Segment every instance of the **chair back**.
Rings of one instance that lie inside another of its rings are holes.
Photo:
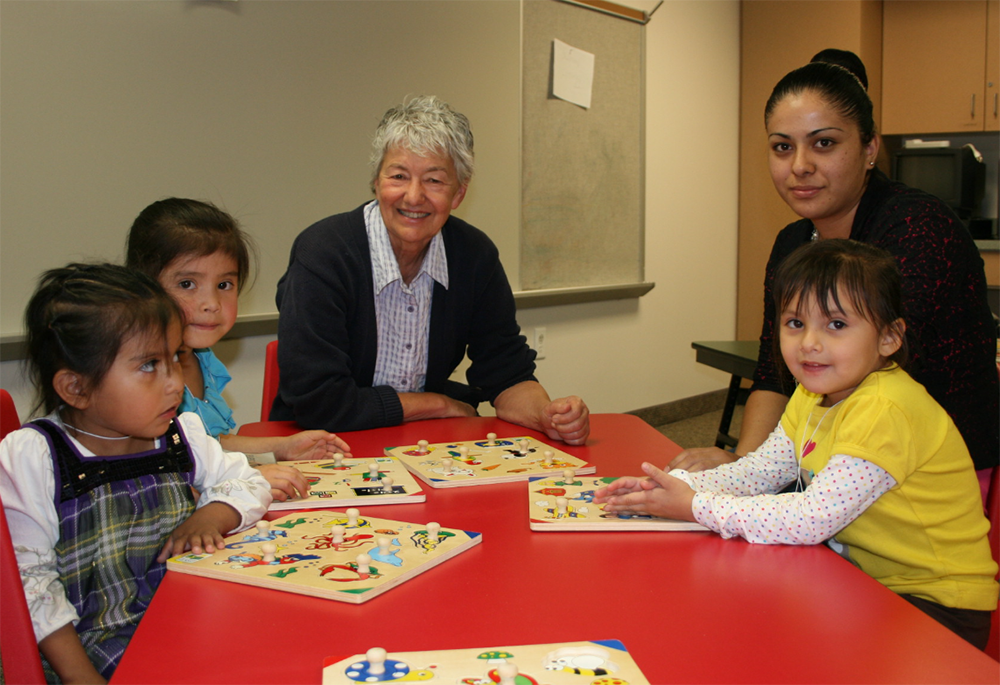
[[[20,428],[20,422],[15,405],[11,396],[8,391],[0,388],[0,441],[9,433]]]
[[[265,367],[263,381],[263,390],[261,408],[261,421],[265,422],[269,420],[270,413],[273,402],[278,393],[279,383],[279,373],[277,353],[278,349],[278,341],[274,340],[267,344],[265,354]]]
[[[0,657],[3,667],[3,677],[6,683],[28,684],[46,683],[32,624],[3,507],[0,501],[0,585],[4,590],[3,600],[0,604]],[[6,390],[0,389],[0,439],[21,426],[13,399]]]
[[[990,524],[989,540],[994,560],[1000,563],[1000,467],[993,467],[989,491],[986,502],[986,509]],[[989,656],[1000,662],[1000,601],[997,609],[992,614],[990,637],[985,651]]]

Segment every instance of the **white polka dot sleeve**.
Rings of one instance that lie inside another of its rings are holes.
[[[740,536],[753,543],[776,544],[819,544],[832,537],[858,517],[883,494],[897,483],[884,469],[870,462],[843,454],[834,455],[803,492],[779,494],[757,494],[775,491],[794,478],[797,467],[791,442],[783,432],[775,431],[759,451],[736,462],[705,472],[686,474],[686,479],[697,491],[692,506],[696,520],[726,538]],[[787,462],[786,449],[791,450],[792,478],[775,478],[782,470],[777,464]],[[764,458],[765,448],[771,449],[779,448],[777,453],[769,451],[771,458]],[[779,463],[763,464],[762,460]],[[787,448],[779,444],[787,440]],[[780,481],[779,485],[767,485]]]

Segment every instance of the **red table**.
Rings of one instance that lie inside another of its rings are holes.
[[[168,572],[121,662],[112,683],[321,683],[321,663],[326,656],[359,654],[374,646],[401,651],[503,646],[564,641],[621,639],[652,683],[999,683],[999,664],[945,629],[825,547],[756,546],[704,532],[533,533],[528,526],[524,483],[437,490],[427,487],[427,503],[363,508],[373,516],[416,522],[430,521],[483,533],[483,544],[361,606]],[[633,415],[592,415],[592,438],[586,447],[560,447],[598,466],[598,475],[637,474],[642,460],[664,463],[680,448]],[[343,434],[355,456],[376,456],[386,445],[478,439],[489,433],[543,436],[492,418],[429,420],[390,428]],[[286,433],[295,428],[291,423],[245,425],[242,434]]]

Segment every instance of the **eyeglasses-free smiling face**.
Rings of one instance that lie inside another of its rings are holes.
[[[866,187],[868,174],[878,154],[879,144],[877,135],[867,144],[862,143],[860,132],[855,122],[842,116],[813,90],[788,95],[776,105],[767,122],[770,173],[777,191],[782,198],[799,216],[811,220],[824,238],[849,237],[854,214]]]
[[[825,314],[814,298],[810,297],[800,306],[799,298],[794,298],[780,315],[780,345],[783,358],[792,375],[809,391],[825,397],[820,405],[830,406],[848,397],[869,374],[886,366],[889,357],[898,350],[902,342],[900,329],[880,331],[852,307],[850,297],[841,289],[838,293],[840,304],[829,302],[829,314]]]
[[[375,192],[383,220],[388,230],[390,241],[398,260],[404,253],[410,255],[422,253],[433,237],[439,233],[452,211],[458,207],[464,198],[468,186],[459,185],[454,164],[449,156],[430,153],[423,156],[407,149],[393,147],[386,152],[375,185]]]
[[[158,280],[170,296],[180,305],[185,317],[183,339],[184,345],[192,349],[209,348],[221,339],[234,325],[238,310],[238,267],[235,259],[221,250],[205,256],[195,256],[183,255],[172,261],[161,273]]]

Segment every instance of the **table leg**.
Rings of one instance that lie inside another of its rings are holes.
[[[729,447],[734,449],[738,441],[729,434],[729,430],[735,408],[740,390],[742,378],[734,374],[731,378],[722,415],[715,445],[720,448],[725,449]]]

